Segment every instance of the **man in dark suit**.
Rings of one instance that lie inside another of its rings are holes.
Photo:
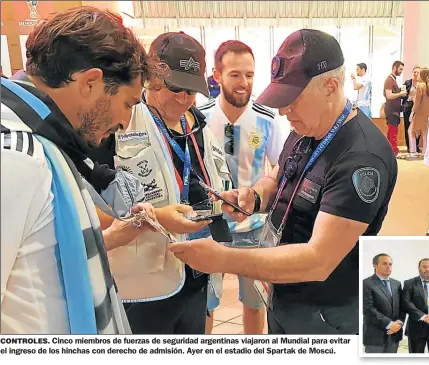
[[[420,275],[414,278],[405,281],[402,302],[403,309],[409,315],[405,333],[408,337],[409,353],[423,353],[426,346],[429,348],[429,267],[429,258],[425,258],[420,261],[418,266]]]
[[[396,353],[403,336],[403,323],[405,319],[405,313],[401,311],[401,303],[402,287],[400,282],[390,277],[392,269],[392,260],[390,256],[384,253],[376,255],[373,259],[373,265],[375,272],[373,276],[366,278],[363,282],[363,312],[364,316],[363,337],[363,342],[366,353]]]

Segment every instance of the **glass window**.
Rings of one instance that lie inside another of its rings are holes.
[[[379,113],[381,105],[385,100],[383,93],[384,82],[390,73],[394,61],[401,60],[401,39],[402,35],[400,26],[394,27],[390,27],[374,26],[373,35],[372,73],[371,71],[373,88],[372,99],[372,113],[373,117],[379,117]],[[399,85],[402,85],[402,76],[397,79]]]
[[[366,63],[368,67],[367,72],[368,76],[372,74],[372,70],[370,66],[369,35],[369,26],[342,26],[340,29],[340,44],[344,55],[346,72],[345,87],[345,91],[346,95],[351,101],[355,101],[357,97],[357,91],[354,90],[351,77],[351,73],[356,74],[356,65],[359,63]]]
[[[251,48],[254,54],[255,60],[255,73],[252,97],[257,98],[262,93],[271,80],[271,65],[272,57],[270,53],[270,40],[269,27],[250,28],[240,27],[239,32],[240,40]]]
[[[220,44],[228,40],[235,40],[235,28],[231,27],[227,28],[205,28],[205,44],[207,72],[207,77],[212,76],[212,70],[214,66],[214,55]],[[197,94],[197,105],[203,104],[207,99],[202,94]]]
[[[235,40],[235,28],[231,27],[229,28],[205,28],[205,36],[206,52],[207,72],[209,77],[212,73],[212,69],[214,66],[214,55],[220,44],[228,40]]]

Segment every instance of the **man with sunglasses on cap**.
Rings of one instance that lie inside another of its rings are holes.
[[[242,250],[225,247],[207,239],[183,243],[173,243],[168,247],[179,258],[195,269],[207,272],[228,272],[261,280],[259,287],[267,302],[269,333],[281,334],[358,334],[359,263],[358,242],[360,235],[376,235],[381,228],[396,181],[397,173],[396,159],[386,139],[374,124],[358,109],[353,110],[344,93],[345,70],[343,53],[335,38],[318,30],[304,29],[293,33],[285,40],[272,62],[272,82],[257,101],[265,105],[279,109],[280,115],[287,115],[293,130],[286,142],[278,164],[270,177],[266,177],[249,188],[242,188],[224,194],[224,198],[234,201],[249,212],[269,212],[260,243],[267,248]],[[245,217],[224,203],[225,210],[237,221],[242,221]]]
[[[180,234],[179,240],[212,236],[213,231],[230,234],[225,220],[216,218],[195,222],[189,219],[191,214],[211,215],[213,205],[200,183],[201,181],[219,191],[227,190],[231,183],[222,148],[206,124],[204,115],[194,105],[197,92],[209,96],[205,75],[205,50],[196,40],[182,32],[161,34],[152,44],[149,51],[150,56],[156,55],[171,69],[162,87],[147,86],[143,102],[134,109],[132,119],[127,129],[116,132],[115,151],[110,150],[116,167],[120,167],[136,176],[145,188],[146,197],[145,202],[150,203],[155,207],[157,219],[161,222],[166,222],[165,228],[174,227],[173,231]],[[207,309],[207,294],[208,282],[217,296],[221,296],[221,274],[211,277],[182,264],[167,248],[167,239],[157,232],[144,234],[127,246],[110,251],[109,260],[120,294],[123,299],[132,331],[136,334],[204,334]],[[224,240],[221,235],[218,240]]]

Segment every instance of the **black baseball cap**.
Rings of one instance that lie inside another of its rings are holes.
[[[344,64],[344,57],[340,45],[334,37],[322,31],[311,29],[301,29],[288,36],[280,47],[276,56],[272,59],[271,74],[271,83],[259,97],[255,102],[274,108],[280,108],[285,107],[293,103],[298,97],[309,83],[313,77],[335,69]]]
[[[206,66],[205,55],[205,51],[201,44],[193,38],[183,32],[170,32],[159,35],[153,42],[150,47],[149,54],[157,54],[163,62],[167,64],[171,71],[169,75],[166,79],[167,83],[175,87],[196,91],[201,93],[207,97],[209,97],[207,82],[205,76]]]

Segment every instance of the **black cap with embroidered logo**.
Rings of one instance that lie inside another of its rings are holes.
[[[161,61],[165,62],[169,67],[171,71],[166,80],[168,84],[178,88],[182,88],[199,92],[208,97],[209,95],[207,83],[205,75],[206,66],[205,55],[205,51],[201,44],[193,38],[183,32],[169,32],[159,35],[153,42],[150,47],[149,54],[156,54],[160,57]]]
[[[332,36],[322,31],[311,29],[302,29],[289,35],[280,47],[277,54],[272,61],[271,74],[271,83],[255,102],[274,108],[280,108],[285,107],[293,103],[298,97],[309,83],[313,77],[335,69],[344,64],[344,57],[340,46],[337,40]]]

